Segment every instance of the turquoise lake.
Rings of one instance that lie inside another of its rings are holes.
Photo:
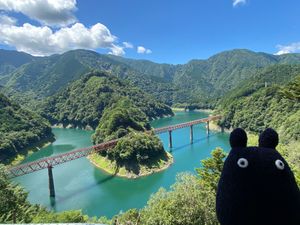
[[[148,176],[133,180],[111,176],[94,167],[87,158],[82,158],[54,167],[53,171],[56,195],[55,201],[51,201],[49,197],[48,186],[48,180],[47,169],[13,179],[29,191],[29,198],[30,202],[40,204],[56,211],[76,209],[81,209],[83,213],[92,216],[106,216],[110,218],[114,215],[132,208],[141,208],[145,206],[152,193],[154,193],[161,187],[168,189],[175,181],[177,173],[184,172],[196,173],[194,169],[201,166],[200,160],[204,159],[210,156],[210,151],[217,147],[222,147],[226,152],[230,149],[228,141],[228,134],[224,133],[211,131],[210,137],[206,138],[206,131],[205,124],[194,126],[194,144],[190,144],[190,132],[189,128],[180,129],[172,132],[173,144],[172,154],[174,158],[174,164],[165,171]],[[53,131],[56,137],[56,141],[50,145],[33,154],[26,158],[24,162],[28,162],[80,148],[92,145],[90,137],[93,131],[89,131],[70,129],[61,129],[55,128]],[[169,118],[163,118],[151,122],[151,125],[156,128],[189,121],[209,116],[205,113],[201,112],[176,112],[176,116]],[[167,151],[168,149],[168,133],[159,135]]]

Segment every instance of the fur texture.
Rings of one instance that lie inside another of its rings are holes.
[[[259,147],[246,147],[247,143],[247,135],[243,129],[237,128],[230,134],[230,143],[232,148],[224,164],[224,166],[218,186],[216,202],[217,217],[221,225],[300,225],[300,192],[295,180],[294,176],[288,164],[280,154],[275,149],[278,143],[278,136],[277,132],[270,128],[266,129],[260,136],[259,141]]]

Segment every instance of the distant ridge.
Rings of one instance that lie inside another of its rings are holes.
[[[60,55],[54,55],[47,57],[34,57],[27,54],[14,51],[1,50],[3,60],[9,61],[12,53],[22,59],[17,62],[12,62],[13,67],[5,73],[0,74],[0,84],[5,85],[7,89],[23,93],[23,92],[30,93],[39,98],[53,95],[59,90],[67,86],[69,83],[78,79],[88,71],[95,70],[107,72],[118,77],[129,81],[166,104],[179,106],[190,105],[195,105],[198,107],[211,108],[215,104],[215,100],[228,92],[239,86],[240,83],[255,76],[260,70],[273,65],[290,64],[288,65],[300,64],[300,54],[296,54],[274,55],[261,52],[255,52],[245,49],[236,49],[219,53],[205,60],[200,60],[194,59],[185,64],[180,65],[164,64],[155,63],[147,60],[138,60],[108,55],[99,54],[92,51],[79,49],[66,52]]]

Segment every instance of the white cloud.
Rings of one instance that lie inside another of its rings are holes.
[[[11,17],[8,16],[4,14],[0,14],[0,24],[12,25],[16,24],[17,20],[15,18]]]
[[[235,7],[242,4],[246,4],[246,0],[233,0],[233,6]]]
[[[137,49],[137,53],[142,54],[150,54],[153,52],[149,49],[146,49],[146,48],[142,46],[138,46]]]
[[[42,56],[58,53],[62,53],[69,50],[81,48],[82,49],[96,49],[101,48],[110,50],[110,54],[119,55],[124,55],[125,53],[123,47],[116,45],[117,38],[111,34],[109,30],[105,25],[98,23],[89,28],[80,23],[77,23],[69,27],[62,28],[56,31],[54,31],[47,26],[36,26],[26,23],[22,26],[18,26],[10,24],[0,24],[0,43],[13,46],[19,51],[26,52],[33,55]]]
[[[10,11],[24,14],[30,18],[38,21],[44,25],[64,26],[69,25],[76,22],[76,18],[73,13],[76,9],[76,0],[0,0],[0,10]]]
[[[293,53],[300,52],[300,42],[294,42],[296,43],[292,43],[289,45],[279,45],[275,46],[280,50],[274,55],[280,55],[284,54]]]
[[[121,56],[125,54],[124,48],[135,48],[130,42],[124,42],[119,45],[117,41],[117,37],[111,34],[109,30],[105,25],[98,23],[90,27],[85,27],[82,23],[78,23],[74,13],[77,9],[76,4],[76,0],[0,0],[0,43],[14,47],[19,51],[23,51],[36,56],[44,56],[59,53],[78,48],[95,50],[100,48],[109,50],[109,54],[117,55]],[[11,12],[20,13],[38,22],[42,25],[38,26],[26,23],[21,26],[17,25],[17,19],[10,17],[6,14]],[[146,49],[145,52],[148,53],[152,50]]]
[[[124,47],[118,46],[114,44],[112,44],[112,47],[110,47],[111,51],[107,54],[117,55],[115,56],[121,56],[125,54]]]
[[[124,49],[125,48],[134,48],[133,44],[129,42],[123,42]]]

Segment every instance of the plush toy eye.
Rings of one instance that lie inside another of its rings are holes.
[[[279,159],[275,161],[275,163],[276,167],[280,170],[283,170],[285,166],[284,167],[284,163],[280,160]]]
[[[248,163],[249,164],[247,159],[243,158],[239,158],[241,159],[238,159],[237,164],[240,168],[244,168],[248,167]]]

